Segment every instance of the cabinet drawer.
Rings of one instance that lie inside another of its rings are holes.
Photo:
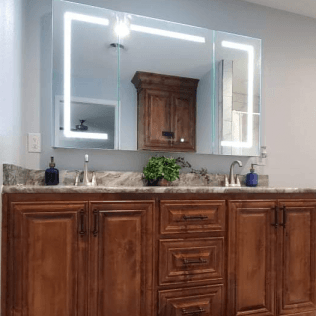
[[[223,231],[225,230],[225,200],[219,201],[161,201],[160,206],[160,230],[161,234],[187,233],[188,232],[200,232]]]
[[[176,283],[183,283],[206,280],[219,280],[223,279],[224,263],[224,237],[218,237],[214,238],[193,239],[187,240],[160,240],[159,251],[159,283],[160,285]]]
[[[192,288],[188,289],[168,290],[159,292],[159,316],[207,316],[219,316],[223,315],[223,285],[217,285],[215,286],[209,286]]]

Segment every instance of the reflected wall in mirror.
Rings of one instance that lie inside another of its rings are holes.
[[[218,130],[213,134],[219,136],[214,139],[214,149],[213,153],[227,155],[257,156],[260,155],[260,107],[261,51],[261,40],[222,32],[216,32],[215,37],[215,58],[214,69],[216,73],[216,77],[217,93],[214,94],[215,116],[218,118],[214,126]]]
[[[191,26],[114,11],[66,1],[53,0],[53,91],[52,101],[55,106],[55,120],[54,147],[135,150],[139,149],[137,125],[139,125],[137,91],[131,81],[136,72],[195,79],[199,82],[196,92],[195,148],[197,153],[228,155],[259,155],[260,135],[260,40]],[[241,45],[240,47],[253,46],[253,58],[249,61],[249,51],[221,46],[225,41]],[[169,119],[166,127],[167,137],[177,134],[172,130],[176,124],[173,119]],[[176,91],[179,100],[187,98],[186,89],[180,88]],[[172,101],[166,101],[168,111],[174,111]],[[177,119],[181,122],[181,112],[177,111]],[[253,82],[251,78],[251,68],[253,72]]]

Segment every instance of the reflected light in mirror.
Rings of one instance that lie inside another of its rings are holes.
[[[120,37],[123,38],[129,35],[130,34],[130,30],[128,26],[127,27],[126,23],[122,22],[117,22],[114,28],[115,33]]]
[[[196,42],[205,43],[205,38],[203,37],[191,35],[183,33],[168,31],[155,28],[141,26],[139,25],[131,24],[131,30],[150,34],[163,36],[173,38],[179,39]]]
[[[109,25],[109,20],[107,19],[70,12],[66,12],[64,15],[64,133],[65,137],[73,138],[96,139],[108,139],[108,133],[97,133],[75,132],[71,131],[70,120],[71,89],[71,28],[73,20],[85,22],[102,25]]]
[[[250,45],[243,44],[226,41],[222,41],[222,46],[224,47],[241,50],[248,52],[248,94],[247,101],[248,105],[247,110],[247,142],[239,142],[225,141],[221,141],[221,146],[240,147],[248,148],[252,147],[253,127],[253,96],[254,74],[254,47]]]

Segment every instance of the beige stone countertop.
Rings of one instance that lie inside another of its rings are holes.
[[[316,188],[298,188],[276,187],[222,187],[200,186],[153,186],[135,187],[119,186],[115,187],[99,186],[71,186],[61,185],[51,186],[29,185],[18,185],[6,186],[2,186],[2,193],[316,193]]]

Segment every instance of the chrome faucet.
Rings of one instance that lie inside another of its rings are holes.
[[[92,174],[92,181],[90,182],[88,178],[88,165],[89,159],[88,161],[88,156],[87,154],[85,155],[84,170],[83,181],[83,185],[91,186],[95,186],[97,185],[96,180],[96,176],[94,172]]]
[[[240,181],[237,175],[234,177],[233,171],[235,163],[239,165],[239,167],[242,167],[242,162],[238,160],[237,160],[233,162],[230,167],[229,179],[229,181],[225,175],[225,186],[234,187],[239,187],[241,186]]]

